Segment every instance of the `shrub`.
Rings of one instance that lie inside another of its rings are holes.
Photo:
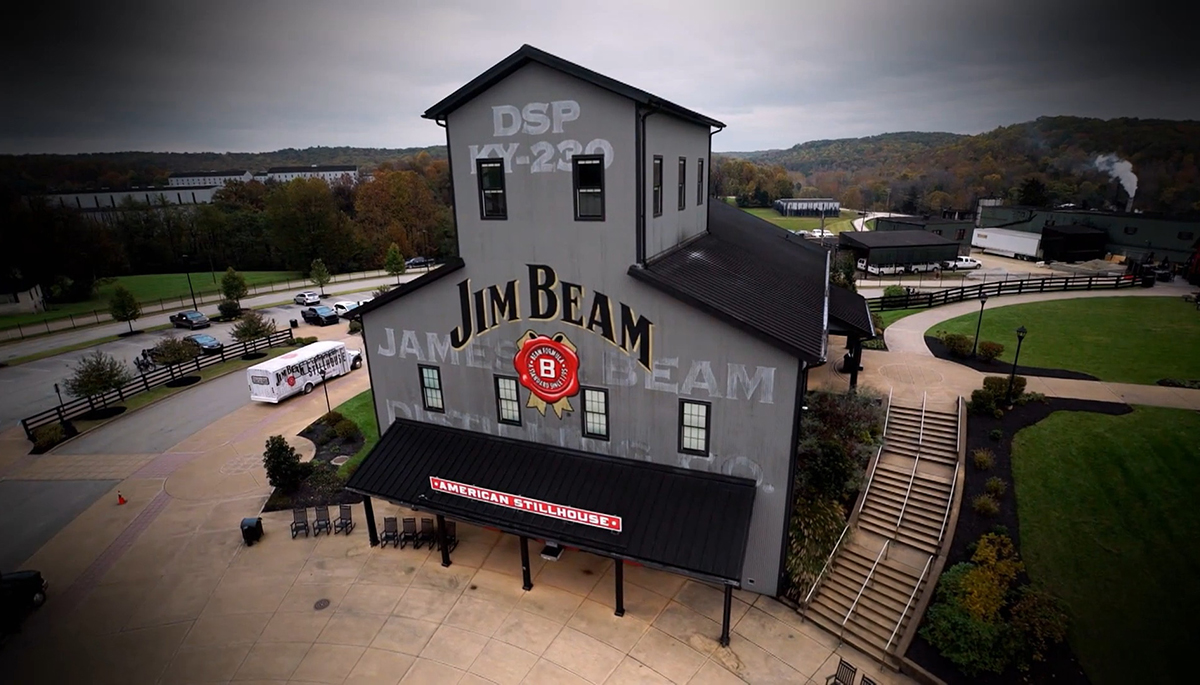
[[[889,285],[884,290],[884,297],[890,298],[895,297],[904,297],[907,295],[907,291],[905,287],[897,285]]]
[[[1028,392],[1021,395],[1014,400],[1015,404],[1022,406],[1031,402],[1040,402],[1048,405],[1048,400],[1044,394],[1035,392]]]
[[[993,441],[999,442],[1003,439],[1004,435],[1003,429],[998,428],[994,428],[989,433],[989,438]]]
[[[311,467],[307,468],[300,462],[298,454],[292,446],[288,444],[282,435],[273,435],[268,438],[263,456],[263,462],[270,485],[285,493],[294,492],[304,478]]]
[[[1006,481],[998,477],[993,476],[986,481],[985,486],[985,492],[994,498],[998,499],[1004,495],[1007,489],[1007,485]]]
[[[846,521],[845,511],[840,502],[827,496],[798,497],[794,505],[788,533],[788,544],[785,564],[788,577],[787,593],[794,601],[801,601],[820,572],[844,528]]]
[[[972,505],[975,512],[981,515],[988,516],[996,516],[999,512],[999,505],[995,498],[988,494],[984,494],[975,498]]]
[[[989,362],[1000,356],[1004,350],[1004,345],[991,341],[981,341],[978,345],[977,356],[981,359]]]
[[[1034,661],[1043,661],[1049,648],[1065,640],[1069,623],[1069,618],[1062,603],[1052,595],[1040,589],[1027,586],[1019,590],[1019,598],[1011,609],[1011,625],[1020,634],[1025,650],[1024,658]]]
[[[321,417],[320,422],[331,427],[334,426],[345,418],[340,412],[335,410],[329,412]]]
[[[325,463],[310,464],[311,467],[304,482],[318,499],[326,501],[342,491],[345,481],[338,475],[336,467]]]
[[[291,344],[295,346],[302,346],[317,342],[318,338],[314,336],[308,337],[294,337]]]
[[[975,389],[972,393],[967,406],[969,412],[976,415],[994,415],[995,409],[995,396],[986,389]]]
[[[941,576],[936,589],[936,601],[929,609],[920,633],[931,645],[969,676],[975,676],[983,672],[1001,673],[1012,660],[1014,645],[1011,628],[1003,623],[988,622],[974,616],[967,610],[963,600],[968,587],[968,578],[978,570],[977,564],[961,563],[947,569]]]
[[[361,431],[355,422],[349,419],[342,419],[335,424],[334,429],[335,434],[340,438],[344,440],[349,440],[357,438],[361,435]]]
[[[972,452],[972,459],[975,466],[981,470],[989,470],[995,465],[995,455],[990,449],[984,448],[978,448]]]
[[[66,439],[66,431],[61,423],[55,423],[39,427],[33,431],[33,436],[34,448],[39,452],[44,452]]]
[[[240,305],[237,301],[229,299],[221,301],[218,306],[218,310],[221,316],[227,319],[231,319],[239,317],[241,313],[241,309]]]
[[[358,334],[362,332],[362,325],[360,321],[356,320],[352,320],[349,324],[348,331],[349,334]]]
[[[837,499],[848,499],[857,491],[863,471],[874,451],[871,446],[877,444],[881,436],[883,412],[878,397],[861,391],[854,393],[813,392],[808,398],[809,410],[803,414],[802,424],[803,438],[797,449],[799,465],[795,480],[797,497],[818,497],[831,496]]]
[[[165,337],[155,344],[151,350],[151,355],[156,363],[171,366],[190,361],[203,352],[198,344],[191,340],[172,337]]]
[[[250,311],[235,324],[231,332],[233,339],[238,342],[247,342],[260,339],[274,332],[276,328],[274,320],[266,317],[259,311]]]
[[[1007,397],[1009,380],[1007,377],[999,376],[986,376],[983,383],[983,388],[992,394],[996,401],[1001,401]],[[1024,393],[1027,381],[1025,377],[1016,375],[1013,379],[1013,397],[1015,398]]]
[[[941,341],[952,354],[957,357],[968,357],[971,353],[973,342],[972,338],[964,334],[951,333],[947,333],[942,335]]]
[[[112,356],[97,350],[82,357],[72,369],[72,375],[64,381],[64,387],[71,396],[78,397],[87,397],[111,391],[123,386],[133,378],[125,364]]]
[[[383,296],[387,294],[391,290],[391,286],[385,284],[380,286],[373,291],[373,297],[378,298]]]
[[[997,419],[1001,419],[1004,415],[1004,410],[998,407],[993,410],[993,416]]]
[[[963,606],[972,617],[987,621],[998,620],[1010,587],[1024,568],[1016,553],[1014,544],[1008,536],[987,534],[981,537],[972,556],[974,567],[963,577],[961,586]]]

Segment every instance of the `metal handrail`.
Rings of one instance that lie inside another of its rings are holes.
[[[960,424],[963,413],[962,408],[963,402],[963,398],[960,394],[956,406],[956,424]],[[956,436],[956,452],[961,452],[962,448],[962,429],[961,425],[957,425]]]
[[[803,602],[803,608],[806,609],[819,583],[829,566],[841,543],[849,529],[848,523],[844,528],[842,532],[830,553],[821,571],[816,578],[813,583]]]
[[[939,531],[938,543],[940,544],[943,538],[948,520],[948,516],[953,505],[954,497],[954,492],[957,481],[957,475],[959,471],[961,460],[956,462],[953,478],[952,476],[951,486],[940,532]]]
[[[918,580],[903,611],[902,612],[883,652],[885,658],[898,631],[922,584],[934,557],[930,556],[921,575]]]
[[[912,491],[923,444],[923,433],[926,411],[927,393],[923,393],[923,397],[921,415],[921,419],[916,454],[910,476],[910,480],[901,509],[896,522],[896,530],[898,531]]]
[[[891,540],[885,540],[877,557],[866,577],[846,615],[841,623],[841,628],[843,629],[851,616],[867,586],[870,582],[878,565],[888,548]]]
[[[879,448],[865,487],[863,494],[856,509],[855,514],[861,512],[873,482],[873,478],[877,470],[883,446],[882,442]],[[886,434],[888,422],[890,418],[890,411],[892,400],[892,394],[895,389],[889,389],[888,405],[885,414],[885,419],[883,427],[883,438],[886,442]]]
[[[887,408],[885,411],[885,419],[883,427],[883,435],[886,436],[887,428],[888,423],[890,419],[890,412],[892,401],[892,396],[894,391],[894,387],[889,389],[888,404]]]

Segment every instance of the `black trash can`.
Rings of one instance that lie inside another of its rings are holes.
[[[299,325],[297,320],[295,319],[291,319],[290,322],[290,327],[294,329],[298,328]]]
[[[244,541],[249,547],[263,536],[262,518],[244,518],[241,522],[241,530]]]
[[[1147,288],[1154,287],[1156,279],[1154,272],[1149,272],[1142,275],[1140,284],[1142,288]]]

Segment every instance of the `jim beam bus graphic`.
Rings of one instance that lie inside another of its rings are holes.
[[[246,370],[251,400],[272,403],[277,403],[293,395],[310,393],[315,386],[323,381],[348,373],[361,365],[361,351],[347,349],[343,343],[330,341],[312,343],[297,350],[254,366]]]

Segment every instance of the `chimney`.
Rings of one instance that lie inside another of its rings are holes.
[[[1130,197],[1127,202],[1125,209],[1125,213],[1132,213],[1133,209],[1133,201],[1134,201],[1133,197]]]

